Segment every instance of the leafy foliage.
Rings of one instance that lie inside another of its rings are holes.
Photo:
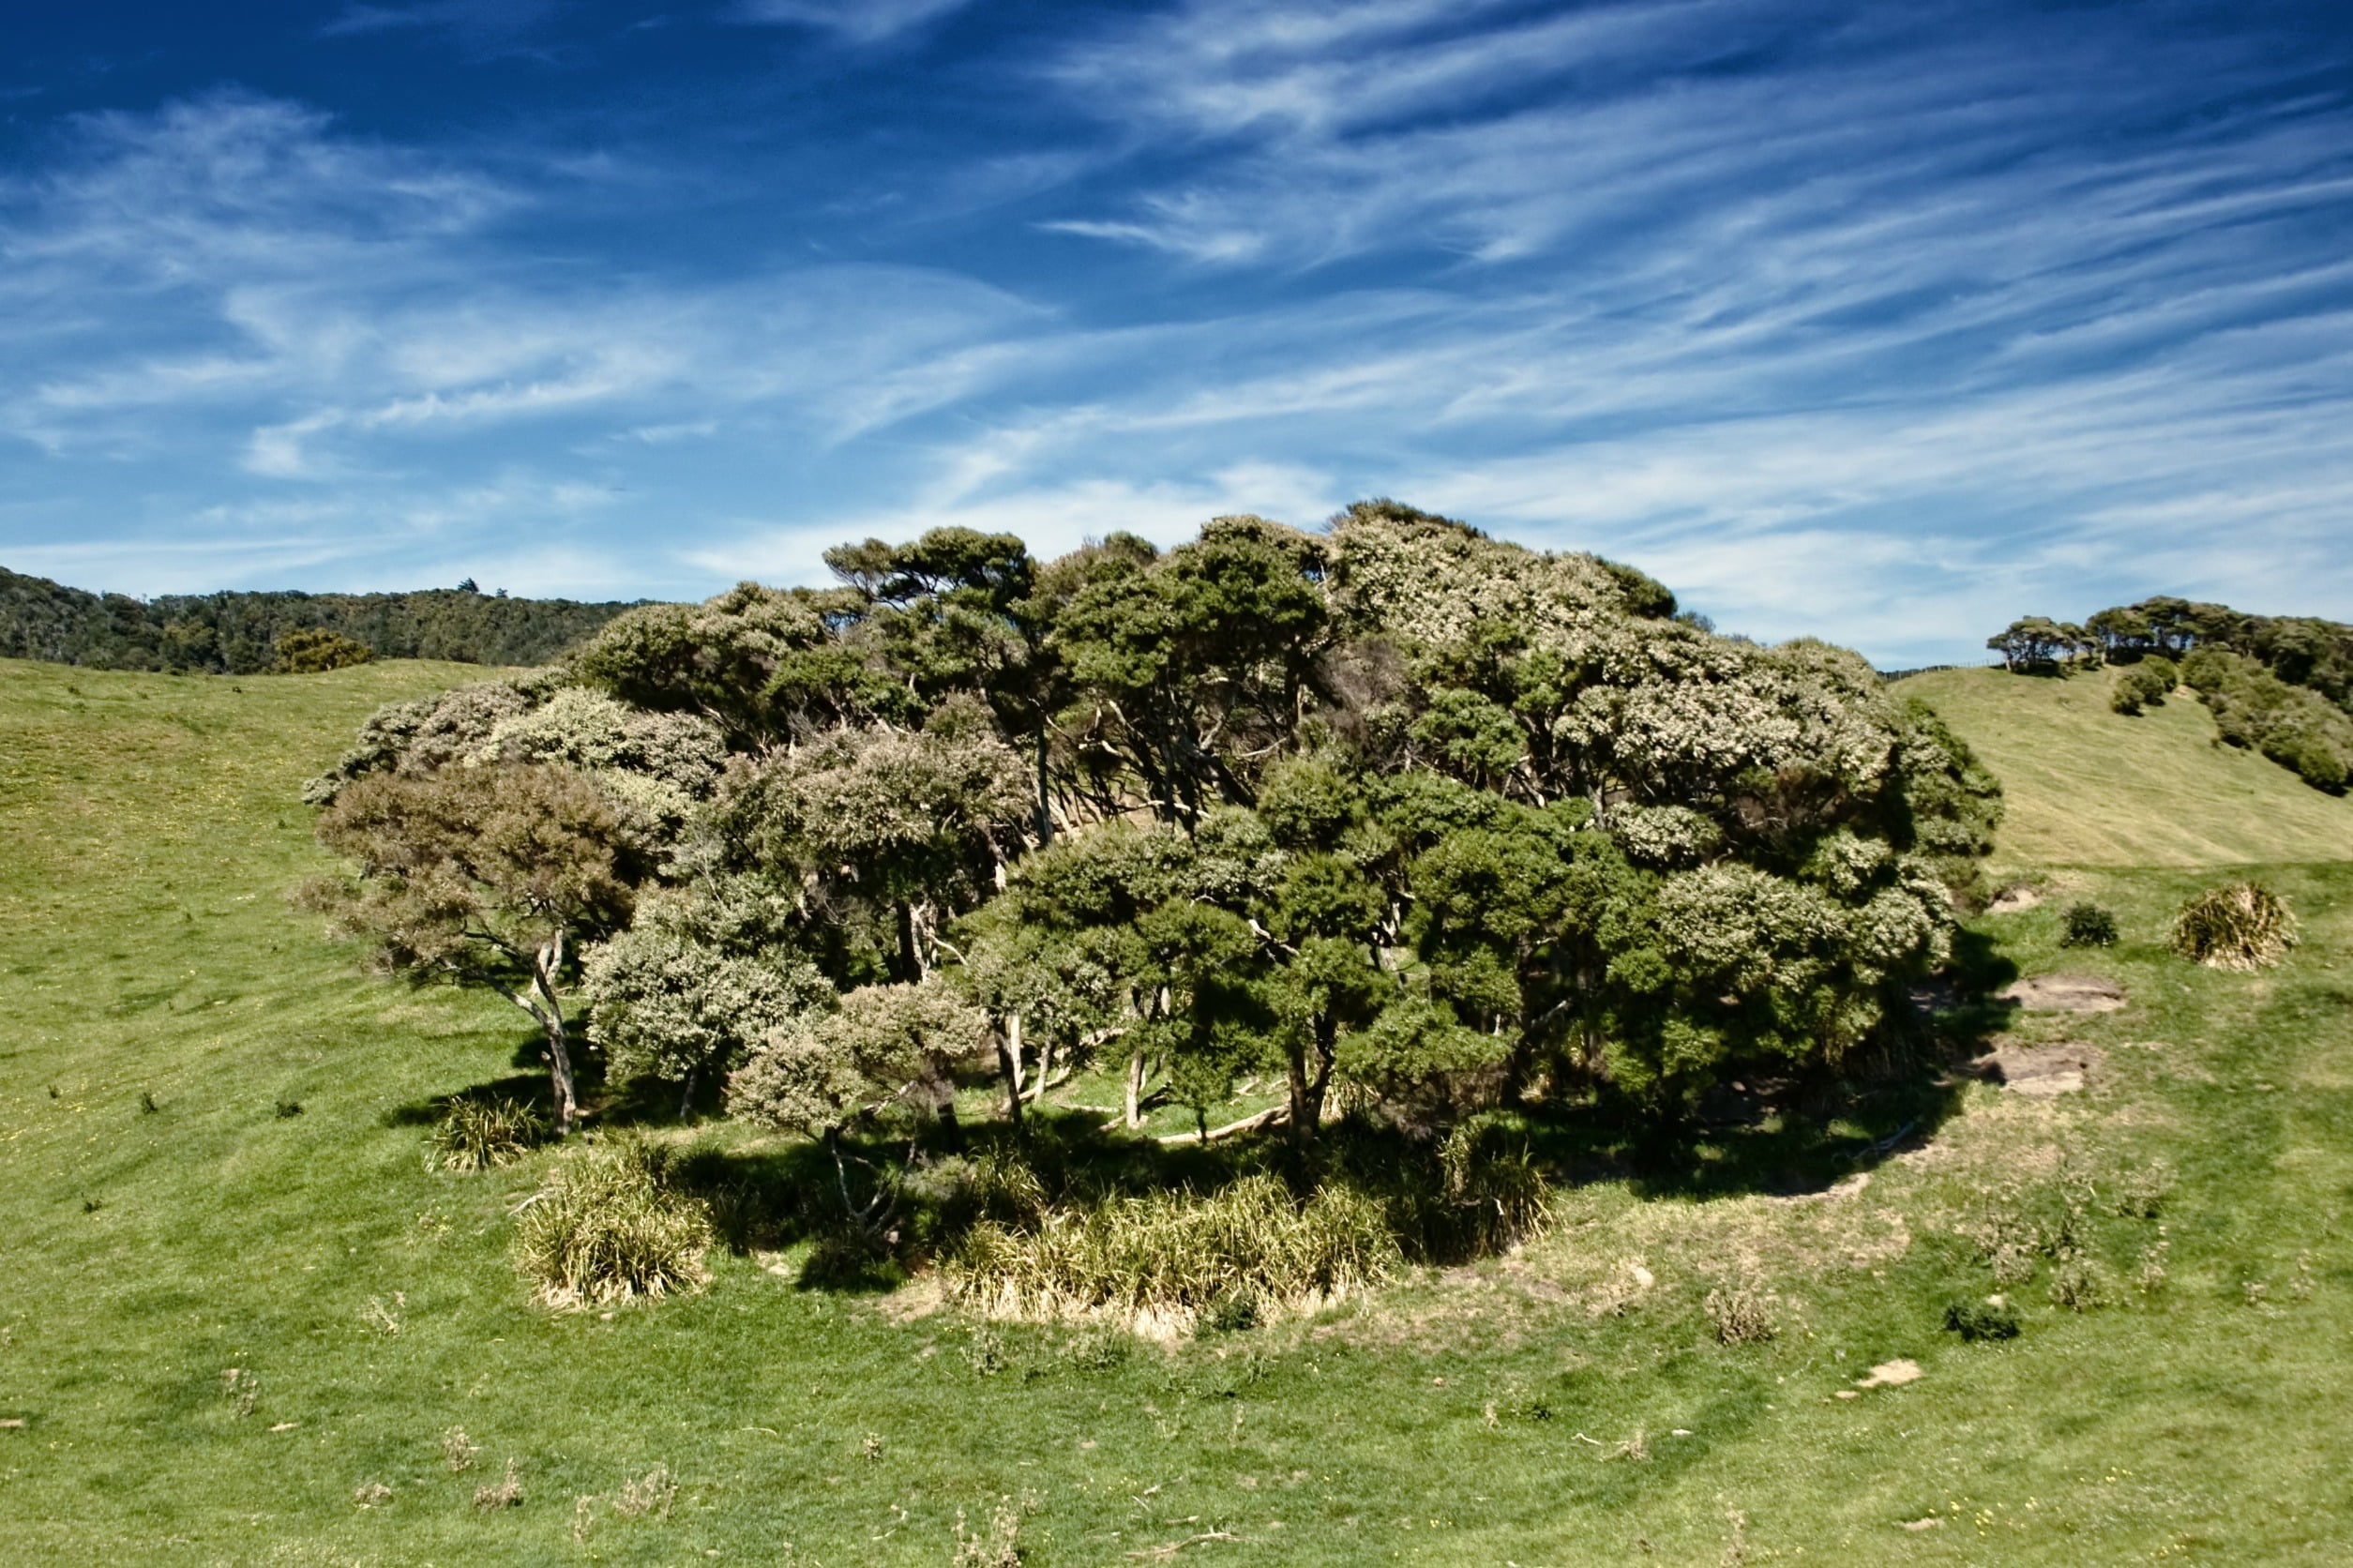
[[[269,672],[282,674],[321,672],[369,662],[373,652],[364,643],[335,631],[320,628],[299,628],[280,634],[275,641]]]
[[[358,863],[355,882],[313,883],[308,897],[343,931],[366,941],[381,968],[420,982],[439,980],[489,988],[529,1014],[543,1031],[554,1093],[556,1132],[567,1131],[576,1102],[563,1009],[581,942],[618,931],[630,919],[637,883],[648,873],[641,844],[594,781],[571,770],[539,764],[450,769],[415,778],[381,774],[343,790],[317,826],[321,843]]]
[[[1279,1123],[1303,1156],[1338,1103],[1432,1138],[1501,1104],[1603,1095],[1636,1114],[1675,1116],[1742,1063],[1830,1067],[1886,1027],[1908,982],[1945,959],[1948,884],[1987,849],[1999,792],[1958,739],[1851,654],[1804,640],[1772,648],[1715,635],[1641,573],[1586,555],[1536,553],[1388,501],[1360,504],[1316,535],[1248,515],[1217,519],[1173,550],[1121,535],[1041,565],[1014,537],[943,528],[901,546],[872,540],[831,552],[837,589],[736,588],[702,606],[641,606],[611,621],[567,665],[379,714],[352,753],[318,786],[329,841],[362,858],[380,928],[423,875],[348,827],[381,803],[526,776],[570,792],[543,843],[601,841],[613,897],[567,916],[556,966],[587,941],[591,1032],[621,1076],[730,1074],[738,1113],[835,1141],[944,1107],[949,1077],[994,1058],[1012,1115],[1048,1068],[1116,1048],[1127,1059],[1125,1122],[1160,1098],[1193,1108],[1199,1138],[1244,1077],[1280,1076]],[[429,965],[463,951],[537,953],[529,942],[478,934],[450,948],[402,937]],[[758,916],[732,937],[690,927],[724,905]],[[465,928],[495,936],[497,898],[468,895]],[[640,885],[674,884],[634,917]]]
[[[2069,947],[2113,946],[2119,939],[2119,928],[2112,912],[2095,902],[2080,901],[2069,906],[2063,916],[2060,945]]]
[[[2353,772],[2353,718],[2315,690],[2288,684],[2252,659],[2216,648],[2199,648],[2182,663],[2182,681],[2197,691],[2214,714],[2220,737],[2227,744],[2254,749],[2297,773],[2309,784],[2333,793],[2342,792]]]

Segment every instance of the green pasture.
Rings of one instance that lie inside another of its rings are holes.
[[[2311,1563],[2353,1560],[2353,967],[2352,807],[2258,761],[2207,747],[2195,702],[2116,718],[2098,686],[1954,671],[1914,680],[2010,785],[2005,866],[2040,881],[2038,907],[1973,921],[1943,1031],[1957,1045],[2065,1043],[2095,1062],[2085,1092],[2037,1099],[1953,1072],[1858,1078],[1833,1102],[1759,1108],[1674,1142],[1565,1153],[1556,1224],[1520,1255],[1408,1276],[1309,1317],[1166,1347],[1072,1326],[986,1325],[941,1308],[926,1280],[889,1295],[804,1288],[798,1253],[719,1255],[700,1296],[564,1317],[533,1307],[508,1260],[513,1210],[562,1150],[485,1176],[428,1172],[423,1132],[438,1095],[532,1075],[529,1021],[496,1001],[370,979],[285,894],[324,867],[297,793],[374,705],[475,675],[465,667],[385,663],[307,677],[179,678],[0,662],[0,1558],[39,1563],[948,1563],[1004,1515],[1026,1563]],[[2246,977],[2189,969],[2162,948],[2167,913],[2191,892],[2255,869],[2291,899],[2304,941],[2278,971]],[[2015,1015],[1983,993],[2009,977],[2064,970],[2116,979],[2131,1001],[2107,1015]],[[2072,1253],[1997,1283],[1976,1237],[2064,1221]],[[1999,1291],[2017,1308],[2018,1338],[1968,1345],[1942,1328],[1946,1308]],[[2064,905],[2080,897],[2116,910],[2124,940],[2087,954],[2056,945]],[[1710,1292],[1759,1303],[1773,1337],[1727,1347],[1711,1331]],[[757,1140],[708,1123],[666,1134],[747,1160]],[[1900,1358],[1917,1380],[1857,1386]],[[514,1466],[512,1505],[475,1506]],[[2083,1309],[2053,1301],[2065,1264]]]
[[[2008,799],[1997,843],[1997,864],[2010,869],[2059,865],[2131,867],[2353,860],[2353,799],[2326,795],[2258,754],[2219,745],[2213,718],[2191,692],[2182,691],[2134,717],[2116,714],[2108,707],[2119,669],[2098,669],[2063,677],[2014,675],[1998,668],[1937,671],[1899,681],[1896,691],[1927,700],[2003,782]]]

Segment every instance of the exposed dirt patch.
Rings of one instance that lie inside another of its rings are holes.
[[[2012,1041],[1998,1041],[1996,1050],[1971,1063],[1971,1070],[1985,1080],[1998,1083],[2012,1092],[2034,1098],[2046,1098],[2085,1090],[2104,1062],[2104,1055],[2096,1047],[2075,1042],[2027,1045]]]
[[[2044,901],[2042,893],[2032,886],[2019,885],[2004,889],[1986,906],[1986,912],[1993,914],[2003,914],[2022,912],[2035,908]]]
[[[1859,1380],[1856,1385],[1860,1390],[1887,1386],[1900,1386],[1919,1380],[1923,1375],[1923,1370],[1916,1363],[1908,1359],[1899,1358],[1872,1367],[1867,1377]]]
[[[2117,984],[2103,977],[2079,974],[2053,974],[2021,979],[1999,993],[2001,999],[2014,1002],[2029,1012],[2101,1013],[2120,1010],[2126,1003],[2126,994]]]

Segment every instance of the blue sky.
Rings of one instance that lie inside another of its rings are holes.
[[[2353,619],[2353,10],[2341,5],[1635,3],[925,0],[417,0],[40,7],[14,0],[0,73],[0,565],[124,592],[482,584],[587,596],[701,596],[743,577],[815,581],[825,544],[951,521],[1018,531],[1049,552],[1121,527],[1173,542],[1212,514],[1246,509],[1311,526],[1354,497],[1394,495],[1536,545],[1596,550],[1646,567],[1729,630],[1836,638],[1890,665],[1980,656],[1983,636],[2018,612],[2074,614],[2155,591]]]

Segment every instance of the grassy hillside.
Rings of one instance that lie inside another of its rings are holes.
[[[0,663],[0,1537],[16,1561],[950,1563],[958,1528],[1011,1509],[1030,1564],[1725,1561],[2341,1563],[2353,1550],[2343,1456],[2352,1445],[2353,1261],[2343,1214],[2353,1186],[2353,866],[2270,868],[2304,914],[2307,942],[2279,972],[2251,978],[2185,969],[2155,944],[2168,908],[2205,878],[2169,869],[2064,874],[2123,915],[2125,942],[2091,956],[2058,952],[2054,906],[1979,923],[1979,972],[2089,969],[2120,981],[2134,1004],[2090,1018],[1953,1017],[1947,1026],[2084,1043],[2105,1054],[2089,1093],[2044,1101],[1952,1079],[1878,1079],[1820,1122],[1787,1113],[1590,1162],[1550,1236],[1515,1259],[1414,1276],[1323,1315],[1163,1350],[1056,1328],[985,1327],[897,1299],[801,1289],[797,1255],[720,1257],[708,1292],[655,1307],[559,1318],[530,1307],[506,1260],[511,1211],[561,1152],[488,1177],[427,1173],[419,1123],[434,1095],[514,1078],[526,1034],[502,1004],[367,980],[282,896],[320,864],[294,792],[374,703],[475,672],[400,664],[240,684]],[[1944,1308],[1998,1288],[1972,1237],[2029,1232],[2076,1250],[2029,1259],[2016,1341],[1968,1345],[1940,1328]],[[1726,1347],[1710,1331],[1711,1290],[1759,1299],[1775,1337]],[[657,1465],[680,1485],[668,1511],[621,1506]],[[2162,1159],[2179,1178],[2151,1216],[2128,1200]],[[473,1506],[511,1458],[523,1494],[516,1507]],[[1858,1390],[1866,1368],[1906,1357],[1919,1380]],[[735,1130],[683,1132],[730,1159],[750,1152]],[[2057,1305],[2052,1283],[2074,1269],[2088,1309]],[[452,1427],[479,1452],[462,1472],[445,1460]]]
[[[1997,852],[2003,866],[2184,867],[2263,862],[2353,860],[2353,799],[2327,796],[2259,755],[2216,745],[2214,719],[2187,693],[2132,718],[2109,711],[2116,671],[2104,670],[2064,679],[2014,676],[1997,669],[1940,671],[1909,677],[1895,689],[1927,700],[2002,779],[2008,803]]]

